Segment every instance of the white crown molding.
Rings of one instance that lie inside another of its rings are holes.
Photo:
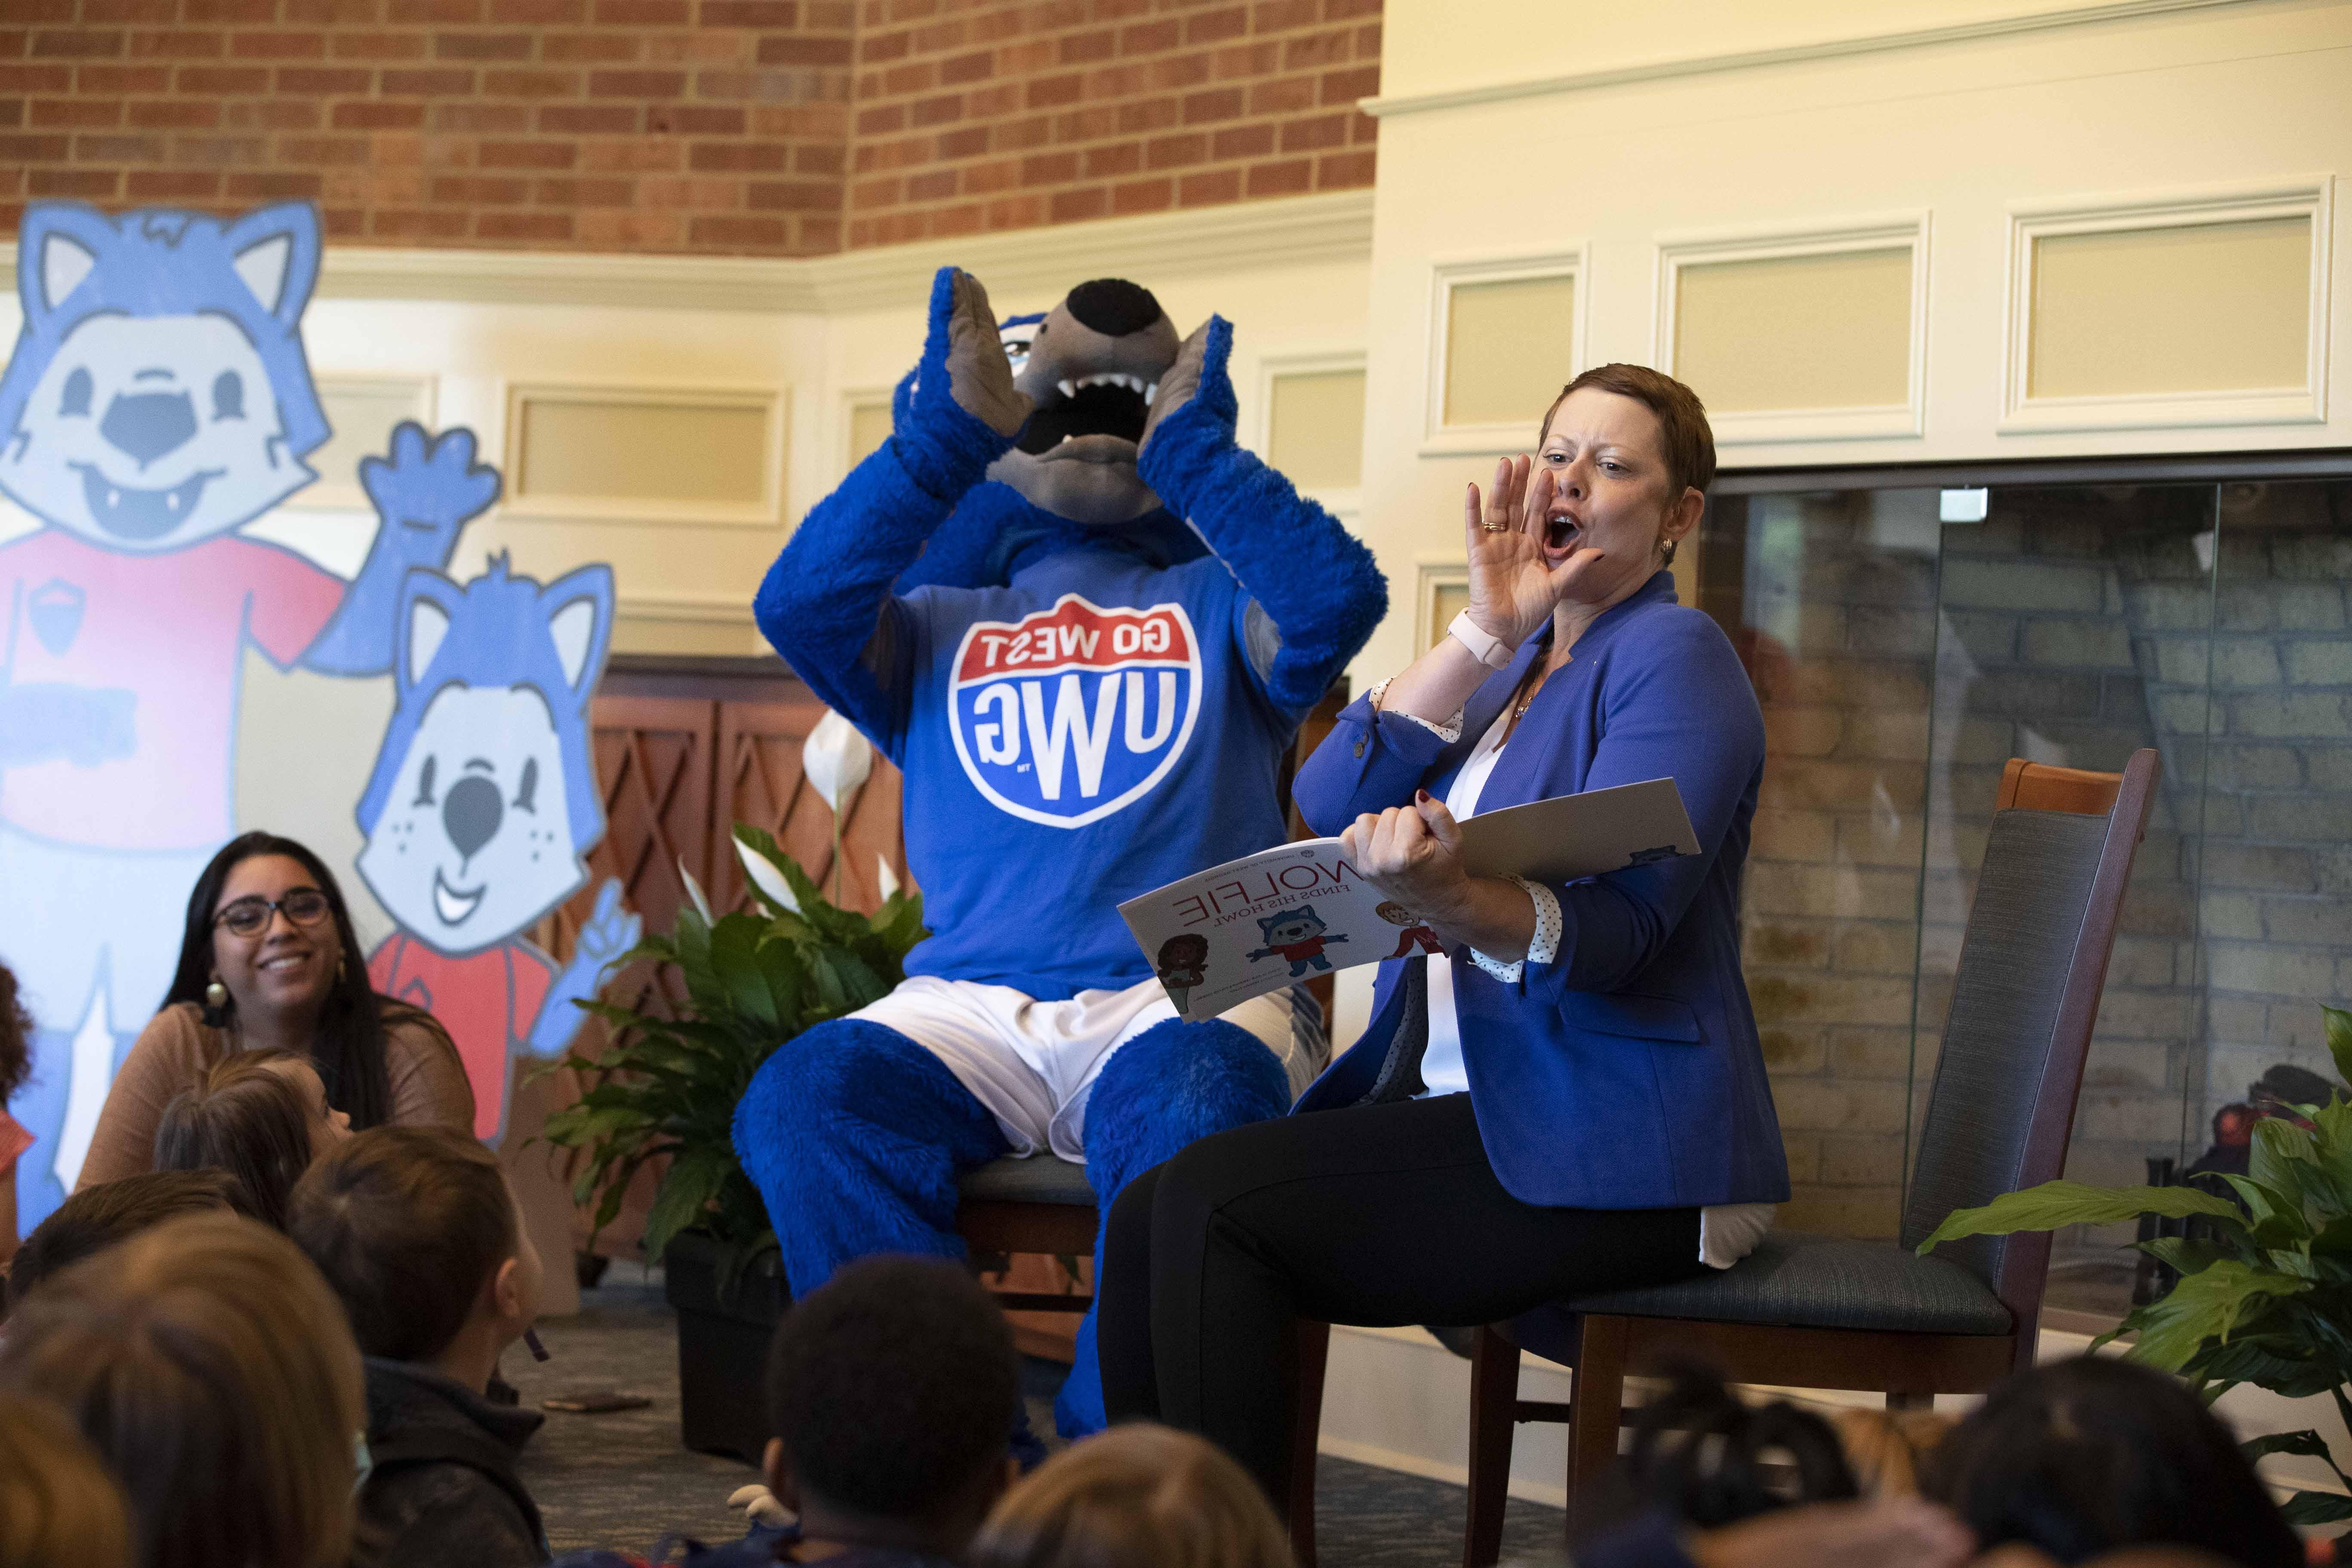
[[[2244,5],[2251,0],[2113,0],[2109,3],[2056,8],[2029,16],[1832,38],[1768,49],[1676,57],[1600,70],[1413,94],[1371,97],[1358,100],[1359,110],[1376,117],[1401,116],[1485,105],[1532,97],[1580,92],[1629,84],[1754,69],[2068,28],[2100,23]]]
[[[1368,188],[964,237],[803,258],[397,248],[329,245],[316,293],[319,298],[713,310],[827,314],[919,304],[937,267],[953,263],[982,278],[998,298],[1062,290],[1088,277],[1126,276],[1143,281],[1233,269],[1370,259],[1374,194]],[[0,245],[0,268],[15,273],[16,247]]]

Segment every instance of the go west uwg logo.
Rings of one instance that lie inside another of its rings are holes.
[[[1202,700],[1202,666],[1193,627],[1181,605],[1170,602],[1143,609],[1102,609],[1073,593],[1018,622],[977,622],[966,632],[955,656],[949,696],[953,740],[964,770],[975,787],[1003,811],[1040,825],[1076,828],[1114,814],[1148,793],[1170,772],[1193,731]]]

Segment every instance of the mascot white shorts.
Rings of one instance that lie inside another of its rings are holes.
[[[1065,1002],[1040,1002],[1011,987],[918,975],[900,984],[889,995],[849,1016],[891,1028],[932,1052],[997,1120],[1015,1155],[1027,1156],[1044,1149],[1066,1161],[1083,1163],[1085,1110],[1094,1083],[1117,1049],[1146,1030],[1177,1016],[1159,983],[1148,980],[1128,988],[1087,990]],[[1323,1066],[1295,1035],[1292,996],[1286,991],[1253,999],[1220,1016],[1256,1037],[1284,1064],[1295,1100]]]

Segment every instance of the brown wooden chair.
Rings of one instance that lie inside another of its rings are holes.
[[[2032,1360],[2051,1244],[2047,1233],[1968,1238],[1922,1258],[1913,1248],[1951,1212],[2060,1175],[2126,882],[2151,809],[2159,769],[2156,752],[2140,750],[2119,776],[2011,761],[2006,766],[1967,930],[1899,1240],[1879,1242],[1776,1231],[1736,1268],[1682,1284],[1573,1299],[1477,1331],[1474,1349],[1467,1568],[1495,1563],[1499,1549],[1515,1423],[1561,1421],[1570,1426],[1569,1495],[1616,1458],[1627,1371],[1666,1351],[1698,1352],[1735,1382],[1883,1393],[1891,1409],[1927,1405],[1937,1393],[1977,1393]],[[1516,1388],[1522,1349],[1574,1368],[1570,1402],[1519,1401]]]

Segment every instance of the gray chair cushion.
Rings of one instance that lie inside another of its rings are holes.
[[[961,1200],[1036,1204],[1091,1207],[1097,1201],[1082,1166],[1045,1154],[1026,1158],[1002,1158],[975,1168],[961,1179],[960,1190]]]
[[[1525,1347],[1549,1357],[1573,1342],[1567,1331],[1575,1313],[1702,1320],[1748,1324],[1968,1335],[2005,1335],[2012,1330],[2011,1315],[1989,1289],[1965,1268],[1937,1255],[1921,1258],[1894,1243],[1776,1231],[1768,1235],[1754,1253],[1732,1268],[1673,1285],[1577,1297],[1521,1318],[1514,1331]]]

